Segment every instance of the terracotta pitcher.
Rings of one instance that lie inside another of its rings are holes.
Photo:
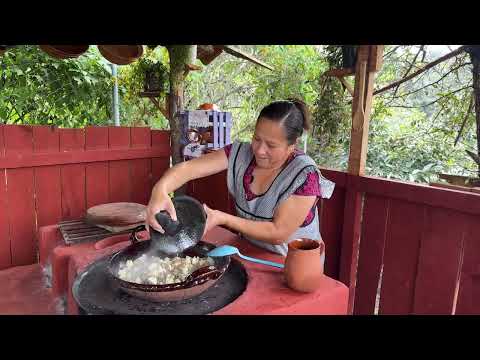
[[[287,285],[292,289],[301,292],[314,292],[320,285],[324,270],[324,258],[325,246],[323,242],[304,238],[292,241],[288,245],[288,251],[286,259],[284,272]]]

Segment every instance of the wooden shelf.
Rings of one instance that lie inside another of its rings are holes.
[[[142,92],[140,92],[139,95],[141,97],[151,98],[155,98],[160,97],[160,91],[147,91],[149,92],[144,91]]]
[[[355,75],[355,68],[340,68],[338,69],[331,69],[323,74],[327,76],[342,77]]]

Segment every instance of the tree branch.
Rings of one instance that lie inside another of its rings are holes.
[[[409,74],[413,67],[420,53],[423,51],[424,45],[421,45],[417,53],[410,64],[409,67],[402,77],[403,78],[405,78]],[[394,98],[399,88],[400,84],[398,84],[395,88],[394,92],[392,96]]]
[[[377,95],[381,93],[397,86],[415,77],[440,63],[460,54],[465,51],[466,46],[462,46],[457,49],[441,57],[434,61],[429,63],[419,70],[403,78],[375,91],[374,91],[373,95]]]
[[[154,104],[157,108],[163,115],[167,120],[169,119],[167,110],[161,106],[160,106],[159,102],[156,98],[150,97],[149,98]]]
[[[396,46],[391,50],[383,55],[383,59],[386,59],[388,57],[403,45],[398,45],[400,46]]]
[[[229,96],[241,90],[247,90],[255,88],[251,86],[240,85],[229,92],[228,92],[220,97],[217,98],[211,102],[215,104],[221,100],[224,100]]]
[[[471,96],[468,109],[463,120],[460,128],[454,143],[454,146],[456,146],[460,138],[464,128],[467,120],[473,108],[474,101],[473,101],[474,99],[473,92]]]
[[[466,86],[453,91],[440,97],[433,101],[429,103],[415,106],[394,105],[390,105],[391,107],[402,108],[422,108],[427,107],[434,104],[444,98],[449,96],[466,89],[472,87],[472,84],[470,84]]]
[[[437,84],[450,74],[455,71],[464,66],[471,64],[470,62],[466,62],[468,63],[464,63],[452,69],[445,74],[440,77],[439,79],[420,88],[414,90],[408,93],[397,96],[396,97],[396,98],[404,98],[409,96],[422,90],[430,86]],[[395,99],[395,97],[394,97],[392,97],[391,100]]]

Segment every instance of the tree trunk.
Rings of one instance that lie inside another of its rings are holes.
[[[480,158],[480,58],[472,54],[471,55],[473,78],[473,83],[475,103],[476,126],[477,144],[477,153]],[[479,165],[478,175],[480,178],[480,163]]]
[[[180,113],[184,108],[184,84],[187,73],[188,73],[186,65],[189,64],[193,64],[196,58],[196,45],[175,45],[168,47],[168,49],[170,60],[170,91],[168,97],[168,107],[169,121],[171,133],[172,165],[174,165],[183,161],[180,143],[181,133],[179,123],[180,125]],[[183,194],[187,191],[184,185],[175,192],[176,195]]]

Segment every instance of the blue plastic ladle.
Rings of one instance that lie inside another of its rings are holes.
[[[239,252],[238,248],[228,245],[224,245],[216,248],[208,252],[207,256],[215,257],[219,257],[233,255],[237,255],[241,258],[246,260],[263,264],[279,268],[284,268],[283,264],[273,262],[250,257],[243,255]]]

